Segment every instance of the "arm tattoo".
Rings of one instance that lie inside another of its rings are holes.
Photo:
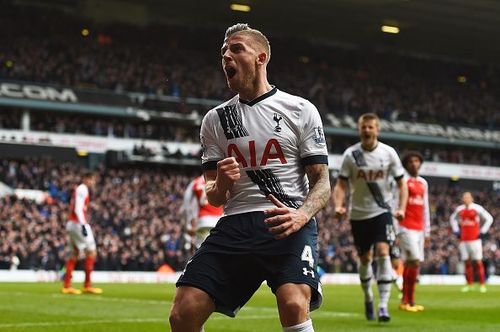
[[[310,219],[320,210],[324,207],[330,198],[331,192],[329,177],[328,166],[324,164],[318,164],[314,165],[309,165],[305,167],[310,185],[310,190],[303,204],[299,209],[305,213]]]

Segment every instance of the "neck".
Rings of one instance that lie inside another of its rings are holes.
[[[240,98],[247,101],[251,101],[268,92],[272,90],[272,86],[268,84],[255,88],[250,88],[240,91],[239,94]]]
[[[258,75],[258,73],[254,80],[250,82],[247,86],[238,91],[240,98],[244,100],[251,101],[268,92],[272,90],[272,86],[269,83],[265,74]]]
[[[363,149],[368,151],[372,151],[377,146],[378,140],[376,139],[372,141],[371,140],[369,141],[362,142],[362,144],[361,144]]]

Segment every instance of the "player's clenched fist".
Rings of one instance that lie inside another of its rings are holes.
[[[340,207],[336,206],[338,207],[335,207],[335,214],[337,218],[342,218],[346,213],[346,208],[341,206]]]
[[[399,209],[395,211],[394,216],[396,219],[400,221],[404,219],[405,215],[405,211],[403,210]]]
[[[229,157],[222,160],[217,163],[217,183],[218,187],[224,190],[229,190],[233,186],[234,182],[240,179],[240,168],[238,163],[234,157]]]

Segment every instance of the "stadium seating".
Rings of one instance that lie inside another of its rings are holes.
[[[185,235],[179,212],[184,188],[194,174],[167,169],[133,168],[106,168],[102,166],[100,170],[100,179],[92,199],[90,216],[96,238],[99,255],[95,269],[106,270],[155,270],[165,263],[180,271],[190,254],[189,240]],[[0,250],[0,268],[9,268],[14,255],[21,261],[17,268],[59,270],[63,265],[65,254],[68,249],[65,245],[64,225],[68,215],[70,191],[78,183],[81,168],[69,163],[59,163],[49,159],[32,159],[27,161],[3,160],[0,164],[0,181],[17,188],[39,189],[49,192],[51,198],[42,204],[9,196],[0,199],[0,234],[3,240]],[[431,245],[426,251],[427,258],[422,268],[423,273],[438,274],[457,274],[458,244],[450,229],[448,218],[453,209],[459,202],[460,192],[458,187],[436,185],[431,187],[430,199],[432,219]],[[348,221],[338,222],[334,217],[333,204],[329,205],[318,214],[320,246],[320,265],[328,272],[355,272],[357,257]],[[485,243],[485,260],[490,274],[500,271],[500,228],[494,224]],[[500,197],[497,193],[485,191],[474,192],[477,201],[492,213],[497,221],[500,217]]]

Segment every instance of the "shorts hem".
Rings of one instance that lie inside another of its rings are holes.
[[[219,306],[217,303],[219,302],[213,294],[204,287],[192,282],[186,281],[179,281],[176,283],[176,287],[185,286],[193,287],[203,291],[208,294],[214,303],[216,308],[215,308],[214,312],[218,312],[225,315],[230,317],[233,318],[236,316],[236,313],[230,309],[228,309],[224,307]]]

